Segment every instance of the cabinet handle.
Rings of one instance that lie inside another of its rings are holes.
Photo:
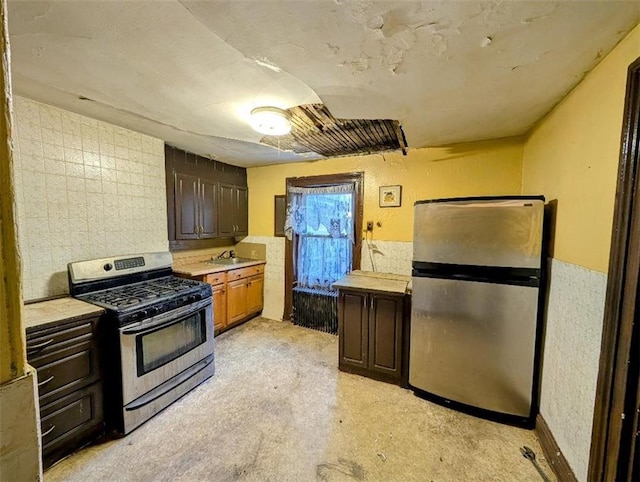
[[[42,438],[46,437],[48,435],[54,430],[56,426],[54,425],[52,425],[47,431],[42,434]]]
[[[38,387],[41,387],[48,383],[54,379],[54,376],[52,375],[47,379],[39,383],[38,382]]]
[[[54,339],[55,338],[53,338],[38,344],[27,346],[27,352],[31,352],[38,351],[53,343]]]

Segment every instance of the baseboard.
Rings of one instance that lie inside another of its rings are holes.
[[[548,425],[541,414],[537,414],[536,421],[535,432],[539,440],[546,459],[550,467],[551,467],[559,482],[577,482],[577,479],[568,462],[562,453]]]

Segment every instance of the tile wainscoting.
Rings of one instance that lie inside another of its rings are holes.
[[[25,98],[14,96],[14,176],[19,244],[23,263],[23,297],[27,300],[68,293],[67,263],[72,261],[140,252],[164,251],[168,250],[164,161],[164,144],[161,140]]]
[[[361,259],[361,269],[367,271],[373,271],[405,275],[411,275],[411,271],[413,250],[413,242],[407,242],[375,240],[369,241],[363,240]]]
[[[265,236],[247,236],[241,242],[265,244],[266,248],[266,262],[264,276],[264,305],[262,316],[275,320],[282,320],[282,316],[284,311],[284,262],[285,238],[281,237]]]
[[[561,261],[553,258],[550,273],[550,289],[547,314],[540,402],[540,410],[563,454],[579,481],[587,480],[593,414],[598,371],[607,276],[603,273]]]
[[[284,310],[284,262],[285,238],[268,236],[247,236],[242,242],[264,244],[266,248],[266,257],[263,317],[281,321]],[[412,242],[370,241],[371,250],[363,242],[361,269],[372,272],[372,256],[376,271],[389,273],[411,275]]]

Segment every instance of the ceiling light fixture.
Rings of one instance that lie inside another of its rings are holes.
[[[292,125],[291,124],[290,114],[285,110],[275,107],[266,106],[254,108],[251,112],[250,124],[253,129],[261,134],[273,136],[280,136],[288,134],[291,130]]]

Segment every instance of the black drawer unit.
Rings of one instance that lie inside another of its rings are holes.
[[[75,391],[44,406],[40,406],[43,455],[48,462],[47,466],[89,440],[103,429],[103,400],[101,383],[99,382]]]
[[[100,345],[98,333],[99,316],[94,316],[86,318],[65,320],[42,327],[32,327],[27,330],[27,359],[37,372],[41,423],[43,464],[45,468],[82,445],[98,437],[104,432],[103,397]]]

